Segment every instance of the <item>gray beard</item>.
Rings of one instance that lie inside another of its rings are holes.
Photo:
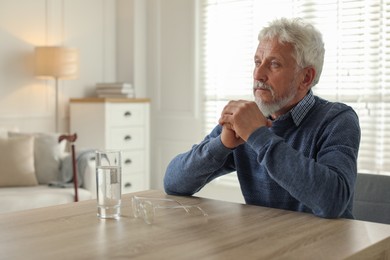
[[[277,112],[291,102],[295,95],[294,93],[290,93],[289,96],[285,97],[282,99],[275,102],[269,103],[270,104],[265,104],[260,98],[256,98],[255,101],[260,110],[265,117],[271,116]]]
[[[268,85],[260,81],[255,80],[253,84],[253,89],[260,88],[264,88],[269,90],[274,100],[271,102],[267,104],[263,102],[260,98],[255,97],[255,101],[260,110],[265,117],[268,117],[274,114],[290,103],[293,99],[296,93],[296,90],[291,90],[288,94],[288,95],[278,100],[275,98],[275,94],[271,86]]]

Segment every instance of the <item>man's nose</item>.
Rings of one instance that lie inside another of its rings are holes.
[[[259,64],[261,65],[256,66],[254,70],[253,77],[256,80],[264,82],[268,79],[267,78],[266,70],[263,64]]]

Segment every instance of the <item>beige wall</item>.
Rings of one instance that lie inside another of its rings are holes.
[[[0,125],[17,126],[22,131],[54,131],[54,107],[55,101],[54,80],[40,80],[35,78],[33,74],[33,55],[35,46],[52,45],[62,45],[79,49],[80,53],[80,75],[78,79],[66,81],[60,81],[59,90],[60,95],[59,106],[61,131],[68,131],[69,114],[68,109],[68,101],[70,97],[82,97],[94,94],[94,84],[99,81],[110,81],[116,79],[116,0],[110,0],[15,0],[1,0],[0,6]]]
[[[0,0],[0,126],[16,126],[23,131],[54,131],[54,99],[54,80],[42,81],[33,77],[32,60],[34,47],[40,45],[54,45],[61,44],[79,49],[80,53],[80,76],[77,80],[60,81],[60,131],[69,131],[69,98],[94,96],[94,83],[104,81],[125,81],[133,83],[138,97],[151,97],[151,180],[152,188],[163,189],[162,181],[167,164],[177,154],[185,151],[203,138],[201,129],[202,125],[201,90],[198,84],[197,64],[200,56],[196,47],[198,38],[197,14],[200,0],[14,0]],[[210,196],[214,194],[215,188],[211,188]],[[227,199],[226,192],[222,191],[223,197]]]

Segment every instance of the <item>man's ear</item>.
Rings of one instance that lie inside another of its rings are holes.
[[[301,82],[300,87],[305,88],[303,89],[308,90],[313,82],[316,74],[316,72],[314,68],[310,66],[303,69],[303,78]]]

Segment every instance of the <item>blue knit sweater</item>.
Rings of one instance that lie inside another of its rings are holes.
[[[202,187],[215,178],[236,170],[243,195],[247,204],[257,205],[304,212],[310,212],[320,217],[331,218],[341,217],[352,218],[352,207],[355,181],[357,173],[357,159],[360,140],[360,129],[357,115],[350,107],[340,103],[333,103],[314,96],[315,103],[305,115],[298,125],[294,121],[290,112],[274,121],[271,128],[263,127],[257,129],[249,138],[246,143],[233,150],[227,149],[221,142],[220,135],[222,130],[221,126],[216,126],[212,132],[200,143],[193,146],[191,150],[175,157],[168,166],[164,179],[164,186],[167,194],[180,195],[191,195],[199,191]]]

